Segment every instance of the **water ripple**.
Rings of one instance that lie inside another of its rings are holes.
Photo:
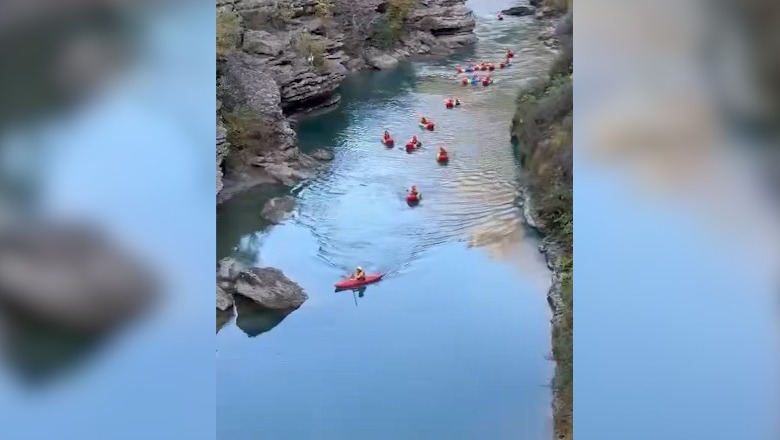
[[[346,122],[338,129],[332,145],[335,155],[331,168],[320,178],[306,185],[300,192],[300,212],[296,221],[310,230],[319,245],[316,257],[331,265],[347,269],[363,262],[381,265],[390,270],[406,267],[430,248],[454,241],[463,241],[479,245],[512,234],[520,222],[518,168],[508,141],[508,134],[517,89],[529,80],[543,75],[549,64],[550,52],[536,39],[540,26],[529,18],[521,28],[510,21],[480,20],[476,32],[481,42],[477,53],[439,63],[414,63],[407,79],[401,73],[383,72],[345,81],[342,94],[362,94],[361,99],[348,100],[339,111]],[[491,72],[497,83],[490,87],[460,85],[454,68],[468,59],[498,61],[510,45],[517,55],[511,68]],[[411,185],[417,185],[424,197],[419,206],[409,207],[405,201],[405,191]],[[414,134],[423,142],[422,148],[408,155],[401,147]],[[436,163],[434,154],[440,145],[451,152],[450,162],[445,167]],[[417,124],[417,118],[423,113],[437,124],[434,132],[422,131]],[[381,132],[386,129],[392,133],[398,145],[394,148],[385,148],[380,142]],[[464,102],[460,109],[444,109],[443,100],[456,95]]]

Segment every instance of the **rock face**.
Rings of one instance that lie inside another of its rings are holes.
[[[335,106],[341,99],[335,91],[348,72],[366,68],[393,69],[400,59],[416,54],[446,54],[457,48],[476,41],[473,31],[475,24],[473,13],[465,6],[466,0],[419,0],[416,8],[407,19],[399,43],[394,47],[383,51],[367,50],[368,31],[359,33],[364,47],[347,51],[347,31],[341,24],[358,20],[366,24],[377,22],[386,8],[386,2],[379,0],[336,0],[333,19],[320,19],[316,13],[317,0],[217,0],[217,10],[236,13],[241,17],[240,46],[224,60],[218,61],[218,73],[225,110],[246,106],[260,113],[272,126],[273,147],[254,157],[241,157],[243,161],[258,168],[271,179],[292,186],[298,181],[313,176],[313,170],[321,163],[311,157],[301,154],[296,145],[296,137],[286,120],[287,115]],[[242,150],[242,146],[228,144],[224,121],[217,121],[217,197],[220,202],[236,192],[236,187],[223,191],[226,185],[236,180],[264,182],[269,180],[262,176],[249,176],[248,172],[228,170],[233,178],[228,179],[221,164],[225,158]]]
[[[0,299],[3,305],[58,326],[76,331],[92,333],[110,329],[143,311],[150,305],[155,295],[154,283],[146,269],[138,262],[118,250],[94,230],[79,226],[51,226],[41,225],[0,232]]]
[[[280,270],[273,268],[253,268],[240,273],[235,284],[235,294],[245,297],[268,309],[289,310],[298,309],[308,297],[301,287],[285,276]]]
[[[313,170],[320,166],[320,162],[300,152],[297,146],[296,136],[283,112],[279,87],[270,74],[266,72],[264,63],[251,55],[239,52],[228,56],[221,66],[221,86],[224,105],[229,108],[243,108],[251,110],[263,121],[266,132],[261,140],[263,143],[262,148],[252,148],[254,156],[247,164],[260,168],[270,177],[286,185],[294,185],[297,181],[313,176]]]
[[[223,187],[223,178],[224,174],[223,169],[223,163],[230,151],[230,145],[227,140],[227,132],[221,120],[217,120],[216,141],[216,193],[219,194]]]
[[[430,33],[435,39],[433,44],[440,44],[451,50],[466,45],[476,42],[476,37],[473,33],[476,24],[473,14],[466,6],[464,0],[419,0],[417,8],[409,19],[414,30]]]

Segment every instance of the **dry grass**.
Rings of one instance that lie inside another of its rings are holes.
[[[216,52],[218,56],[226,56],[234,50],[239,42],[241,33],[241,18],[234,10],[218,10],[216,17]]]

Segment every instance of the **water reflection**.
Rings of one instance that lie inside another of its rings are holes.
[[[35,387],[43,385],[72,371],[88,358],[108,336],[78,332],[60,327],[47,322],[24,315],[16,311],[10,312],[6,309],[2,321],[3,336],[2,347],[3,358],[13,374],[26,385]]]
[[[217,234],[219,238],[217,242],[217,260],[229,256],[233,256],[234,251],[244,254],[244,260],[253,260],[262,241],[260,237],[255,237],[256,232],[264,231],[272,224],[260,214],[265,203],[272,198],[287,194],[288,189],[280,185],[260,185],[237,195],[229,200],[217,206]]]
[[[290,311],[271,310],[263,307],[250,300],[236,295],[235,302],[237,315],[235,320],[237,327],[243,331],[248,337],[255,337],[272,329],[284,320]]]

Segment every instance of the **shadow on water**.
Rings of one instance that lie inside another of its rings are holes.
[[[324,148],[330,150],[343,138],[346,130],[354,124],[355,112],[351,111],[356,106],[362,107],[383,108],[395,102],[407,94],[417,86],[417,74],[414,63],[409,62],[400,62],[397,69],[390,71],[364,71],[351,74],[343,81],[338,90],[342,98],[342,103],[338,109],[313,118],[305,118],[296,124],[296,131],[298,135],[300,147],[303,152],[309,152],[316,148]]]
[[[3,337],[2,351],[4,360],[12,372],[26,385],[36,387],[44,385],[73,371],[89,358],[107,340],[108,334],[81,333],[53,325],[45,321],[14,312],[3,317],[2,323]]]
[[[236,326],[244,332],[248,337],[252,338],[271,330],[285,319],[289,315],[290,311],[283,311],[267,309],[246,298],[240,296],[236,296],[235,307],[237,311],[236,320]]]

